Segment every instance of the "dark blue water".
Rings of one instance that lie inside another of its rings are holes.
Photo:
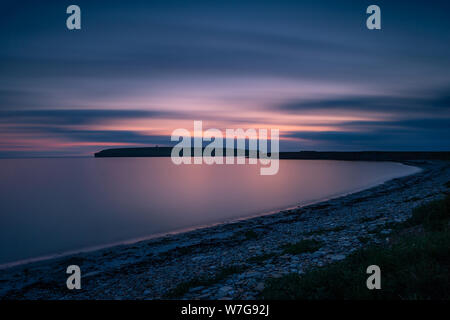
[[[413,173],[419,169],[397,163],[289,160],[280,161],[279,174],[272,176],[260,176],[258,165],[187,165],[175,166],[169,158],[88,158],[80,159],[0,159],[0,264],[30,258],[116,242],[246,217],[274,210],[307,203],[362,189],[393,178]]]

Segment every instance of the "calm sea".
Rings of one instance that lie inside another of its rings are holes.
[[[260,176],[258,165],[187,165],[175,166],[169,158],[96,158],[74,159],[0,159],[0,264],[13,261],[55,254],[207,225],[248,217],[288,207],[305,204],[366,188],[394,178],[414,173],[419,169],[397,163],[381,162],[353,162],[337,161],[281,160],[278,174],[273,176]]]

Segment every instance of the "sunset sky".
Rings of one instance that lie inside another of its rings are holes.
[[[67,156],[85,156],[108,147],[170,145],[170,133],[177,128],[193,129],[193,120],[203,120],[203,128],[280,128],[280,150],[450,150],[450,1],[247,1],[167,1],[131,1],[2,1],[0,7],[0,157]],[[82,14],[82,30],[70,32],[66,27],[66,7],[71,4],[80,5]],[[380,5],[382,17],[382,30],[367,30],[365,9],[371,4]]]

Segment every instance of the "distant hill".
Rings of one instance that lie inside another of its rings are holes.
[[[281,159],[325,160],[376,161],[393,161],[416,160],[450,160],[450,152],[448,151],[439,152],[405,151],[372,151],[350,152],[328,152],[306,151],[301,151],[299,152],[280,152],[279,157]],[[95,153],[95,157],[170,157],[171,153],[172,147],[144,147],[142,148],[122,148],[106,149],[99,152]],[[226,155],[226,149],[224,149],[222,154]],[[248,157],[248,149],[244,152]],[[234,150],[234,154],[236,154],[236,150]]]
[[[373,161],[393,161],[416,160],[450,160],[450,152],[447,151],[443,152],[433,152],[411,151],[371,151],[349,152],[327,152],[305,151],[299,152],[280,152],[280,159],[306,159],[317,160],[324,159],[330,160]]]
[[[142,148],[122,148],[106,149],[99,152],[95,153],[95,157],[169,157],[171,154],[172,147],[144,147]]]
[[[170,157],[171,155],[172,147],[145,147],[141,148],[120,148],[108,149],[95,153],[95,157]],[[223,155],[226,155],[227,149],[223,149]],[[195,150],[194,148],[190,149],[193,156]],[[236,155],[237,149],[232,150],[234,155]],[[248,156],[248,150],[244,150],[245,155]],[[214,150],[212,153],[213,157],[215,155]],[[183,155],[183,153],[181,150],[180,154]],[[204,147],[201,151],[203,152]]]

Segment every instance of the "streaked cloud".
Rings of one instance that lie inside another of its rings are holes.
[[[227,128],[279,127],[281,131],[281,147],[286,150],[313,149],[328,150],[435,149],[444,150],[449,148],[450,86],[450,21],[447,17],[450,3],[442,1],[433,2],[433,7],[426,1],[379,1],[383,17],[383,29],[377,33],[365,29],[365,9],[367,2],[321,0],[317,1],[122,1],[107,3],[81,0],[77,3],[82,9],[82,31],[68,32],[64,24],[66,2],[40,1],[38,12],[23,9],[37,6],[34,1],[2,2],[0,25],[0,156],[71,155],[87,155],[109,146],[168,145],[171,130],[181,127],[190,128],[193,120],[203,120],[208,127]]]

